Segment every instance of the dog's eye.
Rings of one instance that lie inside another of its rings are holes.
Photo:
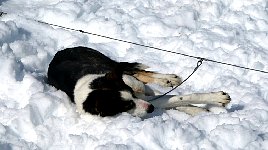
[[[129,105],[132,107],[135,107],[136,104],[132,101],[131,100]]]
[[[132,95],[133,98],[138,98],[133,92]]]
[[[128,103],[125,107],[126,110],[129,110],[135,107],[135,103],[132,101],[128,101]]]

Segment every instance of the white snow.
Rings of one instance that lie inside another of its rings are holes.
[[[79,115],[65,93],[57,90],[46,83],[46,75],[48,66],[55,53],[64,48],[81,45],[94,48],[118,61],[136,61],[151,66],[151,70],[179,75],[184,79],[190,74],[196,65],[197,60],[190,58],[124,43],[54,27],[39,23],[33,20],[34,19],[81,30],[165,49],[177,52],[193,55],[243,66],[268,71],[268,0],[119,0],[113,1],[99,0],[0,0],[0,10],[9,13],[0,17],[0,149],[98,149],[155,149],[204,149],[208,150],[217,149],[225,150],[230,149],[268,149],[268,78],[266,74],[208,62],[204,62],[198,71],[186,82],[171,94],[187,94],[195,92],[225,91],[229,93],[232,99],[226,111],[216,108],[211,108],[215,113],[204,113],[193,117],[175,110],[163,110],[159,109],[145,118],[134,117],[126,112],[114,117],[103,117],[84,115]],[[168,90],[155,85],[150,86],[164,93]]]

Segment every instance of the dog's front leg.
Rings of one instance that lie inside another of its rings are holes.
[[[221,92],[213,92],[211,93],[198,93],[186,95],[178,96],[170,95],[166,95],[157,99],[150,101],[155,107],[160,108],[166,109],[170,108],[174,108],[178,110],[186,113],[191,115],[195,115],[200,113],[203,112],[208,112],[208,110],[204,108],[197,107],[190,104],[210,104],[220,106],[224,106],[230,102],[230,97],[227,93]],[[149,100],[156,97],[147,97],[148,101]]]
[[[188,106],[182,106],[176,107],[176,110],[187,113],[188,114],[194,116],[203,112],[208,112],[210,111],[204,108],[199,107],[191,105],[186,105]]]
[[[179,96],[169,95],[164,96],[159,98],[152,101],[150,101],[155,107],[162,108],[175,108],[181,106],[187,106],[193,104],[210,104],[220,106],[224,106],[230,102],[230,97],[228,94],[221,91],[220,92],[204,93],[198,93],[186,95]]]

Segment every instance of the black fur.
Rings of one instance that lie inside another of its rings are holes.
[[[107,57],[101,53],[95,50],[89,48],[83,47],[76,47],[72,48],[68,48],[64,50],[57,52],[50,64],[48,70],[48,83],[61,90],[65,92],[70,98],[73,103],[74,101],[74,89],[77,81],[82,77],[88,74],[106,74],[105,76],[96,79],[89,85],[90,89],[96,89],[89,94],[86,100],[83,104],[83,107],[86,112],[90,112],[92,114],[98,114],[102,116],[109,116],[117,114],[128,110],[136,106],[132,101],[126,101],[121,99],[119,91],[125,90],[126,91],[130,91],[134,96],[132,89],[124,83],[122,78],[122,74],[134,74],[139,68],[139,63],[117,62]]]
[[[103,116],[112,116],[122,112],[125,112],[135,107],[135,103],[132,101],[121,100],[120,97],[120,93],[116,90],[95,90],[89,94],[86,101],[84,102],[83,109],[87,112],[98,115]]]

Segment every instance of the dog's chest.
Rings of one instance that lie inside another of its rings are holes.
[[[74,100],[77,105],[82,105],[84,101],[85,101],[89,93],[93,91],[94,90],[90,88],[90,83],[91,85],[92,81],[100,77],[102,77],[105,75],[103,74],[98,75],[94,74],[90,74],[85,76],[84,76],[78,80],[75,86],[74,91]]]

